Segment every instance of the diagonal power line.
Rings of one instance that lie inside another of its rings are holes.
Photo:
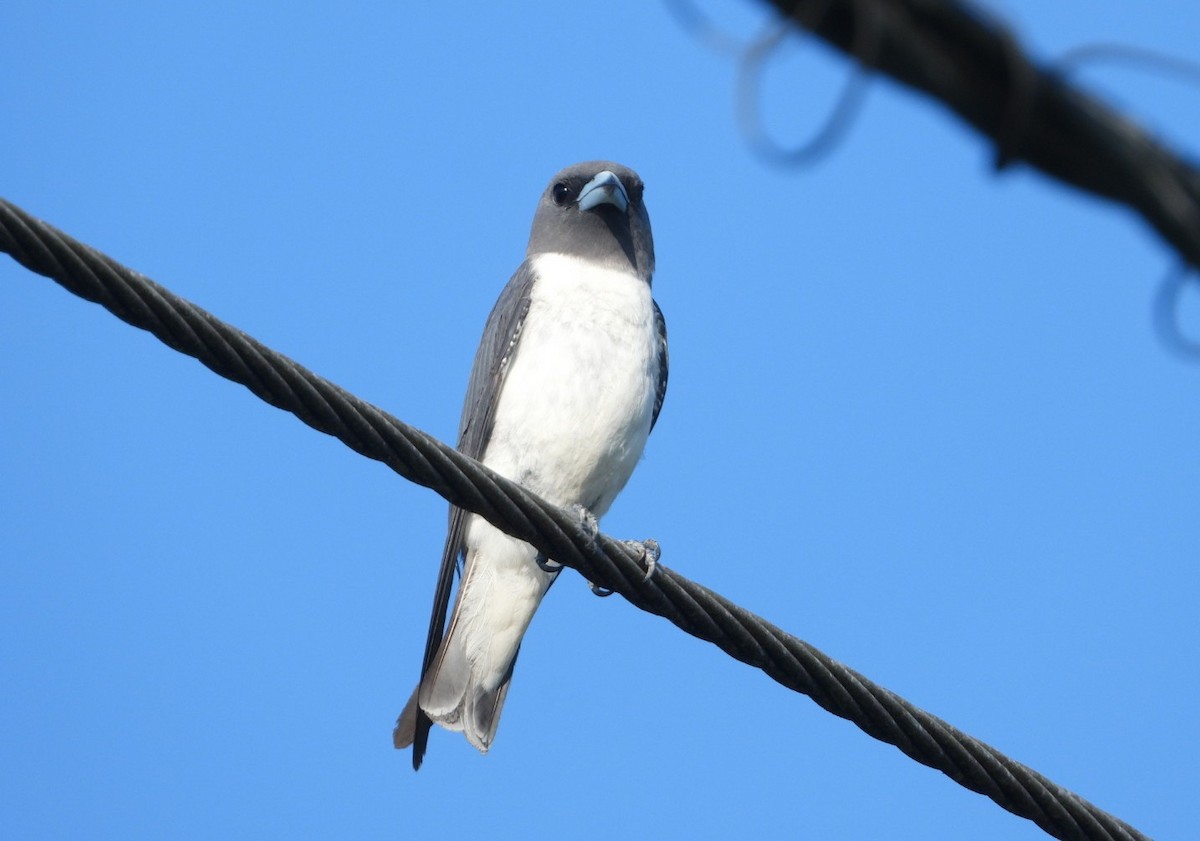
[[[1189,265],[1200,270],[1200,169],[1110,106],[1072,85],[1053,65],[1041,66],[1022,49],[1014,35],[977,6],[960,0],[768,0],[794,28],[809,31],[861,63],[939,101],[995,144],[997,169],[1021,159],[1054,178],[1092,194],[1125,204],[1140,214]]]
[[[530,543],[547,556],[574,568],[591,581],[619,593],[638,608],[664,617],[686,632],[714,644],[733,657],[758,668],[783,685],[810,697],[825,710],[848,720],[873,737],[893,745],[918,762],[942,772],[961,785],[985,795],[1010,812],[1029,819],[1056,838],[1134,841],[1146,837],[1125,823],[1000,752],[908,702],[772,624],[660,564],[648,579],[635,551],[608,536],[589,537],[574,515],[551,505],[444,444],[349,393],[154,282],[0,199],[0,248],[29,270],[49,277],[76,295],[97,303],[131,325],[145,329],[176,350],[193,357],[223,377],[244,385],[269,404],[290,412],[315,429],[334,436],[360,454],[382,462],[406,479],[430,488],[450,502],[482,516],[506,532]]]

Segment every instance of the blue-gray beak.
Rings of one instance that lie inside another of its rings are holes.
[[[611,171],[603,170],[584,186],[580,193],[578,204],[581,211],[588,211],[602,204],[611,204],[623,213],[627,211],[629,204],[628,196],[619,178]]]

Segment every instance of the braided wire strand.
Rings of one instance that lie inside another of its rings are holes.
[[[1130,841],[1146,837],[1107,812],[873,682],[801,640],[660,563],[648,578],[633,548],[602,534],[591,538],[574,515],[549,504],[468,457],[355,396],[138,273],[35,218],[0,197],[0,248],[28,269],[51,278],[76,295],[100,304],[129,324],[148,331],[172,348],[195,358],[221,376],[241,384],[271,405],[292,413],[313,428],[337,438],[359,454],[382,462],[406,479],[429,488],[453,504],[480,515],[499,528],[582,573],[588,580],[621,594],[634,606],[665,618],[689,634],[712,643],[731,656],[760,669],[780,684],[810,697],[824,709],[851,722],[871,736],[895,746],[912,759],[936,770],[1063,840]]]

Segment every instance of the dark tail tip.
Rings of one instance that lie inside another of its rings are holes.
[[[427,747],[429,733],[433,722],[421,711],[417,717],[413,743],[413,751],[412,760],[414,772],[420,769]]]

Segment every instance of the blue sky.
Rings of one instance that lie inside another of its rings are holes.
[[[624,161],[644,176],[659,258],[655,289],[671,330],[672,384],[644,461],[603,525],[613,536],[658,538],[663,560],[1161,839],[1197,825],[1200,546],[1200,365],[1168,352],[1151,326],[1151,300],[1175,259],[1138,218],[1018,168],[994,175],[991,149],[938,107],[880,79],[844,143],[816,167],[782,171],[753,157],[734,122],[735,65],[697,43],[659,3],[588,2],[459,7],[428,4],[8,4],[0,62],[0,194],[149,276],[406,421],[450,441],[483,319],[522,255],[537,195],[558,167],[598,156]],[[531,627],[493,751],[482,758],[459,736],[436,732],[421,773],[390,746],[390,727],[416,680],[445,521],[445,504],[62,289],[1,259],[0,304],[0,820],[10,838],[256,838],[563,837],[1042,838],[1042,832],[621,599],[596,600],[573,572],[559,582]],[[1136,3],[993,3],[1042,58],[1085,43],[1122,41],[1187,56],[1200,41],[1200,15],[1188,0]],[[847,69],[836,54],[796,39],[773,61],[762,91],[769,128],[794,143],[818,126]],[[1196,144],[1200,94],[1177,80],[1118,65],[1095,65],[1082,78],[1167,137]],[[745,1],[717,18],[742,36],[762,26],[762,9]],[[1180,317],[1200,337],[1200,297],[1190,291]]]

